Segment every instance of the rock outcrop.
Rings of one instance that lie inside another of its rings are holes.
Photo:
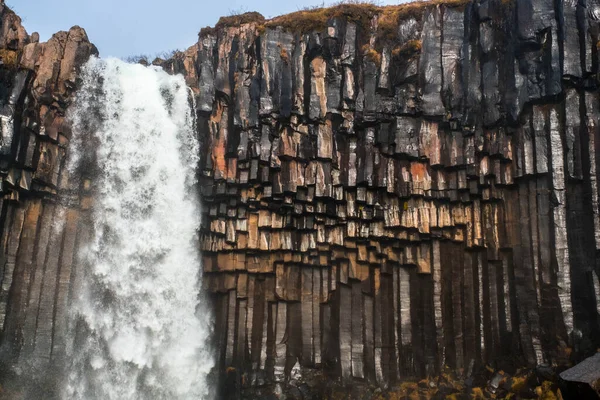
[[[2,331],[0,342],[0,374],[8,373],[11,365],[20,366],[13,372],[32,367],[44,370],[64,356],[67,305],[69,298],[76,240],[80,237],[79,222],[84,219],[80,211],[87,207],[80,200],[80,182],[71,181],[66,166],[67,149],[71,135],[69,124],[65,119],[66,110],[73,99],[78,71],[84,62],[97,51],[81,27],[73,27],[67,32],[58,32],[47,43],[39,43],[37,34],[29,36],[21,25],[21,19],[1,2],[0,7],[0,124],[1,130],[0,153],[1,210],[0,219],[1,238],[0,267],[0,324]],[[52,372],[37,375],[40,381],[50,377]]]
[[[600,399],[600,352],[594,356],[590,357],[574,367],[562,372],[560,376],[563,382],[563,392],[572,398]]]
[[[219,370],[232,390],[320,375],[346,382],[368,381],[384,387],[408,378],[436,375],[448,367],[466,376],[486,363],[499,368],[547,364],[566,365],[600,346],[600,220],[598,180],[600,157],[598,70],[599,66],[600,2],[593,0],[563,1],[523,0],[437,1],[385,7],[352,4],[295,13],[267,21],[256,13],[222,19],[216,27],[202,30],[197,44],[158,65],[173,73],[183,73],[196,96],[197,124],[202,145],[199,189],[204,208],[200,240],[206,289],[214,300],[215,342]],[[65,312],[71,289],[77,282],[75,248],[86,236],[87,183],[70,180],[65,166],[70,130],[64,116],[76,87],[77,70],[95,50],[80,27],[59,33],[45,44],[26,34],[15,14],[3,7],[0,43],[1,119],[0,173],[2,178],[0,323],[3,327],[0,349],[2,360],[31,360],[40,366],[64,356]]]
[[[348,5],[302,12],[265,21],[255,16],[223,19],[215,29],[203,29],[197,44],[169,66],[186,75],[197,91],[198,129],[202,141],[201,192],[205,212],[201,241],[207,290],[214,294],[218,359],[222,370],[236,370],[244,386],[293,379],[312,368],[343,380],[366,379],[384,386],[408,377],[434,375],[447,366],[465,373],[481,365],[563,365],[598,346],[600,298],[597,257],[600,246],[600,218],[598,206],[598,36],[600,4],[594,1],[491,1],[418,3],[380,8],[368,5]]]

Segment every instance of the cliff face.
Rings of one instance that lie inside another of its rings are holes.
[[[408,377],[439,373],[444,365],[463,371],[486,364],[507,365],[563,364],[597,346],[599,298],[597,251],[600,247],[600,218],[598,206],[598,45],[600,3],[593,1],[488,1],[415,4],[383,8],[355,5],[298,13],[265,22],[255,14],[222,20],[216,28],[202,30],[198,44],[179,58],[179,68],[198,91],[198,125],[203,147],[201,191],[205,213],[201,239],[206,285],[215,298],[216,335],[219,365],[241,371],[246,385],[294,377],[300,368],[318,368],[336,377],[366,379],[384,384]]]
[[[1,129],[0,154],[1,207],[0,222],[1,237],[0,264],[0,323],[2,330],[0,341],[0,373],[5,373],[11,365],[20,365],[22,369],[30,366],[45,370],[51,362],[59,362],[64,355],[67,307],[75,246],[79,231],[80,209],[85,207],[79,200],[79,182],[71,181],[65,165],[68,145],[71,135],[69,124],[65,120],[65,113],[73,97],[79,67],[97,50],[89,42],[84,30],[78,27],[56,34],[46,43],[38,43],[37,35],[29,36],[21,25],[21,19],[0,2],[0,123]],[[52,371],[36,376],[41,380],[52,377]]]
[[[445,365],[465,373],[479,366],[566,364],[600,346],[600,292],[598,255],[600,251],[598,93],[600,1],[485,0],[470,2],[450,1],[379,8],[367,5],[347,5],[292,14],[267,21],[255,13],[222,20],[216,28],[202,30],[197,45],[160,64],[168,71],[183,74],[196,94],[197,124],[201,142],[200,187],[204,210],[200,241],[206,288],[214,301],[215,341],[219,370],[239,385],[250,386],[316,374],[388,384],[404,379],[440,373]],[[27,35],[14,13],[2,6],[0,37],[1,122],[0,171],[2,177],[0,322],[2,326],[1,359],[44,366],[64,356],[66,306],[77,279],[75,250],[89,226],[87,183],[71,181],[65,168],[70,129],[64,117],[75,89],[78,68],[95,50],[80,27],[56,34],[47,44]]]

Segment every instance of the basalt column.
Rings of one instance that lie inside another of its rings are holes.
[[[215,28],[202,30],[198,44],[163,65],[168,70],[184,73],[197,94],[198,128],[201,143],[201,193],[204,205],[201,245],[207,288],[214,297],[219,370],[237,372],[245,386],[283,380],[309,368],[346,379],[365,379],[382,384],[438,373],[446,366],[467,372],[472,366],[562,364],[595,348],[598,336],[600,220],[598,205],[598,44],[600,4],[594,1],[494,1],[421,3],[380,8],[362,5],[343,5],[331,9],[300,12],[266,21],[254,13],[221,20]]]
[[[47,43],[39,43],[37,34],[29,36],[21,25],[21,19],[0,1],[0,182],[0,284],[0,377],[5,378],[4,373],[43,371],[32,376],[41,380],[54,380],[51,366],[61,365],[64,359],[67,320],[66,314],[72,286],[77,270],[74,256],[76,245],[86,235],[88,199],[85,191],[78,190],[85,185],[83,181],[70,179],[66,166],[67,149],[71,136],[71,130],[66,118],[66,111],[73,98],[79,67],[98,50],[89,42],[84,29],[77,27],[55,34]]]

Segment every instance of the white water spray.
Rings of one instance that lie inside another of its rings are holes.
[[[81,251],[83,269],[82,286],[74,301],[71,317],[74,340],[64,397],[68,399],[209,399],[208,374],[213,365],[207,344],[209,337],[209,317],[204,301],[199,300],[200,264],[196,231],[200,223],[200,211],[193,187],[199,150],[186,86],[182,76],[171,76],[158,68],[127,64],[115,59],[104,60],[92,58],[83,71],[83,85],[77,97],[72,119],[74,128],[72,170],[94,168],[92,183],[94,190],[92,216],[93,222],[91,240]]]

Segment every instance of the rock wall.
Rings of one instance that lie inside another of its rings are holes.
[[[22,26],[21,21],[2,1],[0,5],[0,190],[0,325],[2,329],[0,339],[0,375],[4,384],[4,374],[18,371],[8,369],[16,364],[21,372],[30,366],[45,372],[36,376],[42,380],[54,375],[47,367],[61,361],[64,354],[67,304],[69,300],[76,242],[81,239],[84,225],[89,224],[82,210],[86,209],[85,194],[80,194],[80,182],[70,179],[66,166],[67,148],[71,135],[69,124],[65,119],[65,112],[73,98],[79,67],[98,50],[89,42],[84,29],[77,27],[56,34],[46,43],[40,43],[37,33],[29,36]]]
[[[598,253],[600,249],[598,91],[600,1],[486,0],[472,1],[450,0],[385,7],[350,4],[292,14],[267,21],[256,13],[222,19],[215,28],[202,29],[198,43],[170,60],[154,62],[173,73],[183,73],[196,94],[197,124],[202,145],[199,188],[205,209],[200,237],[206,288],[214,301],[215,345],[220,371],[237,386],[254,386],[313,374],[385,385],[404,379],[441,373],[445,365],[465,374],[487,363],[497,367],[568,363],[600,346],[600,294]],[[70,130],[64,114],[73,98],[79,68],[95,50],[80,27],[58,33],[46,44],[25,33],[17,16],[2,5],[0,32],[1,174],[0,357],[4,365],[28,361],[42,368],[64,356],[66,306],[77,281],[75,249],[88,233],[89,182],[72,181],[65,167]]]
[[[465,373],[487,364],[497,367],[544,364],[564,365],[598,346],[600,298],[598,251],[600,247],[598,168],[599,133],[598,56],[600,3],[596,1],[481,0],[420,3],[381,8],[365,5],[344,5],[326,10],[304,11],[266,21],[252,14],[222,19],[216,28],[202,30],[198,43],[166,66],[187,75],[189,84],[197,89],[198,130],[203,141],[200,184],[204,208],[201,242],[207,291],[214,294],[218,359],[222,371],[234,371],[242,385],[250,386],[297,377],[299,372],[314,369],[344,380],[364,379],[384,385],[403,379],[441,373],[445,365]]]

